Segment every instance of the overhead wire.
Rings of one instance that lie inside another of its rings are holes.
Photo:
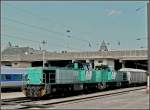
[[[39,16],[36,18],[43,20],[43,19],[46,20],[50,21],[50,18],[44,17],[43,16],[41,17],[40,15],[33,13],[32,12],[22,8],[18,8],[11,5],[8,6],[11,6],[16,9],[17,9],[17,11],[23,12],[28,14],[28,15],[36,17],[34,16]],[[89,47],[93,46],[91,45],[91,41],[84,39],[80,37],[81,38],[75,37],[71,35],[69,38],[75,39],[79,41],[83,41],[87,43],[88,43]],[[66,34],[65,34],[59,32],[57,33],[64,35],[62,36],[66,36]],[[67,26],[62,26],[65,27]],[[59,24],[59,26],[60,26],[60,25]],[[53,32],[54,32],[54,31],[53,30]],[[56,31],[55,32],[56,34]],[[69,36],[67,36],[67,37],[68,37]]]
[[[37,44],[42,43],[39,41],[28,39],[18,36],[15,35],[15,36],[11,34],[12,35],[6,34],[1,34],[1,36],[3,36],[11,38],[11,37],[23,40],[29,41]]]
[[[58,32],[53,31],[43,27],[38,26],[31,24],[24,23],[24,22],[13,19],[6,17],[1,17],[5,20],[6,20],[20,24],[30,27],[42,30],[52,33],[54,33],[58,35],[62,35],[61,36],[63,35],[64,37],[65,34]],[[59,38],[60,38],[60,37],[59,36]]]
[[[22,22],[12,19],[11,19],[7,17],[3,17],[1,18],[12,22],[13,22],[27,26],[32,28],[36,28],[37,29],[46,31],[51,33],[53,31],[49,31],[48,29],[41,27],[30,24],[29,24]],[[64,35],[66,35],[61,33],[56,32],[55,33],[55,34]],[[64,38],[60,37],[58,38],[62,38],[62,39]],[[55,35],[55,37],[56,37],[56,36]]]
[[[32,12],[21,7],[21,8],[16,7],[11,4],[12,5],[8,4],[6,4],[12,7],[18,11],[23,12],[29,15],[34,17],[37,16],[37,19],[46,20],[48,21],[53,20],[51,18],[47,17],[40,16],[39,14],[35,13]],[[66,27],[64,24],[63,27]],[[52,21],[53,23],[55,22],[53,21]],[[62,24],[61,23],[61,25],[62,25]],[[60,26],[60,25],[59,24],[59,26]]]
[[[11,5],[9,5],[17,9],[18,11],[28,13],[28,15],[35,16],[39,16],[36,18],[44,20],[42,19],[47,20],[49,21],[49,18],[41,16],[37,15],[39,14],[32,13],[32,12],[22,8],[15,7]],[[88,42],[88,46],[91,47],[92,45],[91,46],[91,41],[86,40],[82,38],[78,38],[76,37],[74,38],[73,36],[69,36],[71,37],[67,37],[70,38],[75,39],[81,41]],[[59,32],[53,31],[56,35],[56,33],[60,35],[66,36],[66,34]],[[138,11],[142,9],[144,7],[139,7],[141,8],[137,8],[136,11]],[[119,45],[121,44],[119,43],[118,43]]]
[[[32,32],[26,31],[22,29],[21,30],[20,32],[25,32],[25,33],[29,34],[30,32],[31,35],[35,35],[33,32],[32,30]],[[12,29],[11,27],[11,30],[14,29],[16,30],[16,27],[14,25]],[[46,34],[46,36],[42,34],[40,35],[46,37],[50,37],[51,36],[47,36]],[[6,27],[8,27],[5,25],[8,25],[7,22],[6,24],[2,24]],[[64,45],[64,44],[59,43],[59,44]],[[18,28],[17,29],[19,32]],[[38,35],[40,34],[39,32]],[[27,36],[26,34],[25,36]],[[20,28],[19,27],[19,29],[20,29]],[[22,34],[23,33],[21,33],[21,34]],[[46,38],[46,40],[47,40],[47,39]],[[59,40],[60,40],[60,39],[59,38]]]
[[[40,44],[42,43],[40,41],[28,39],[14,35],[10,34],[12,35],[6,34],[0,34],[3,36],[11,38],[14,37],[12,38],[17,38],[17,39],[29,41],[33,43]],[[67,46],[57,44],[47,43],[47,44],[52,46],[63,47],[67,48]],[[77,50],[79,49],[74,48]]]

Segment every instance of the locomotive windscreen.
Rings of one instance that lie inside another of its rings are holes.
[[[56,70],[43,70],[43,82],[46,83],[55,83],[55,76]]]

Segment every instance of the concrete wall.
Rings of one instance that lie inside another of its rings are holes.
[[[32,66],[31,65],[31,63],[29,62],[19,62],[15,61],[17,62],[2,62],[2,66],[9,66],[19,68],[24,68]]]
[[[1,66],[12,66],[12,62],[1,62]]]
[[[20,68],[31,67],[31,63],[29,62],[19,62],[15,61],[17,62],[2,62],[2,66],[8,66]]]
[[[29,62],[12,62],[12,67],[16,67],[20,68],[31,67],[31,63]]]

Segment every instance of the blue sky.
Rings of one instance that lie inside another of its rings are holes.
[[[147,7],[146,2],[109,2],[87,1],[83,2],[76,1],[68,2],[63,1],[48,2],[44,1],[34,2],[21,1],[23,2],[2,2],[1,12],[1,33],[2,31],[1,40],[1,45],[2,49],[6,48],[9,40],[13,45],[25,46],[29,46],[34,48],[39,49],[42,39],[47,41],[45,48],[50,51],[60,51],[64,50],[73,51],[97,51],[99,48],[103,40],[108,44],[108,49],[112,50],[125,49],[140,49],[140,47],[147,47],[147,39],[144,37],[147,37]],[[144,39],[139,40],[135,40],[140,37]],[[67,34],[66,30],[71,30]],[[90,41],[91,46],[92,47],[88,46]],[[141,8],[137,11],[135,10]],[[120,42],[120,45],[117,43]]]

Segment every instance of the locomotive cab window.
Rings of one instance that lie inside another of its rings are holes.
[[[44,73],[43,78],[43,83],[55,83],[55,70],[43,70],[43,75]]]

